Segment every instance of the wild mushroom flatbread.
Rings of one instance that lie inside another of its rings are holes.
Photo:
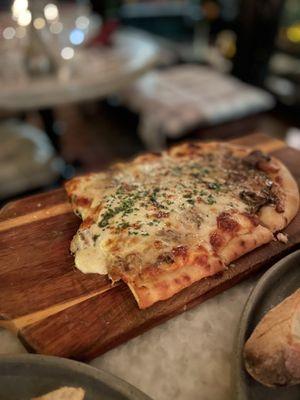
[[[140,308],[145,308],[160,300],[169,298],[194,282],[222,271],[231,263],[244,254],[274,239],[274,234],[287,226],[297,213],[299,206],[299,196],[297,184],[287,168],[278,160],[260,151],[231,144],[215,142],[209,143],[194,142],[178,145],[167,151],[142,155],[129,162],[116,164],[104,172],[74,178],[65,185],[75,213],[84,220],[71,243],[71,250],[74,254],[76,267],[85,273],[107,274],[112,281],[123,280],[128,285],[136,299]]]

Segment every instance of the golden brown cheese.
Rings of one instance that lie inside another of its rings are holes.
[[[82,272],[107,273],[113,282],[121,279],[127,283],[141,308],[147,307],[159,300],[167,299],[194,282],[222,271],[229,264],[240,256],[273,239],[273,232],[277,232],[288,224],[298,211],[299,199],[297,184],[287,169],[277,160],[259,151],[221,143],[187,143],[172,148],[166,152],[142,155],[130,162],[113,165],[107,172],[74,179],[65,185],[75,212],[82,217],[83,221],[71,244],[71,250],[75,256],[75,264]]]
[[[208,151],[194,157],[191,153],[171,151],[160,156],[136,160],[122,168],[119,164],[115,171],[111,168],[108,178],[103,174],[90,176],[85,192],[88,197],[92,199],[93,208],[98,207],[91,226],[79,230],[72,243],[72,250],[75,254],[76,266],[84,272],[108,273],[116,279],[133,280],[145,269],[167,270],[179,268],[180,259],[175,250],[183,246],[189,254],[197,253],[197,247],[201,245],[210,252],[217,253],[238,233],[247,233],[258,224],[253,222],[253,212],[265,204],[276,201],[276,184],[262,171],[249,167],[249,160],[245,160],[246,154],[241,150],[243,157],[237,157],[225,146],[219,146],[218,152]],[[85,218],[89,213],[83,213]]]

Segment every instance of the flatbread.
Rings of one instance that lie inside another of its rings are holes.
[[[215,142],[209,143],[194,142],[176,146],[165,152],[144,154],[127,163],[118,163],[105,172],[75,178],[65,184],[75,213],[82,217],[83,222],[71,243],[71,251],[75,254],[75,265],[85,273],[107,273],[113,281],[122,280],[127,283],[141,308],[148,307],[157,301],[169,298],[194,282],[222,271],[232,262],[244,254],[274,239],[274,233],[288,225],[299,209],[299,197],[297,184],[288,170],[280,161],[259,151],[231,144]]]

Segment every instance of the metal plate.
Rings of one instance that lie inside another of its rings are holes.
[[[246,371],[244,367],[243,350],[245,342],[249,337],[258,323],[267,312],[282,301],[300,287],[300,249],[279,261],[263,275],[250,295],[246,304],[241,318],[235,350],[236,350],[233,373],[233,387],[235,394],[235,399],[240,400],[300,400],[300,385],[288,387],[274,388],[268,388],[253,379]]]
[[[63,386],[81,387],[86,390],[85,400],[151,400],[150,398],[124,381],[105,372],[81,363],[61,358],[36,355],[20,355],[16,356],[0,356],[0,400],[28,400],[34,397],[50,392]]]

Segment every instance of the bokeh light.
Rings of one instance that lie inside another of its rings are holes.
[[[300,23],[298,23],[291,26],[287,29],[287,36],[290,41],[294,43],[299,43],[300,41]]]
[[[73,48],[71,47],[64,47],[61,51],[61,55],[63,59],[68,60],[72,59],[73,58],[75,53]]]
[[[83,43],[85,36],[83,32],[79,29],[73,29],[70,33],[69,37],[70,41],[73,45],[81,45],[79,44]]]
[[[46,22],[44,18],[38,17],[39,18],[35,18],[33,22],[34,27],[38,30],[40,30],[44,28],[46,24]]]
[[[3,31],[2,36],[3,34],[4,39],[5,39],[9,40],[14,38],[16,34],[16,30],[12,27],[6,27]]]
[[[26,28],[21,26],[18,26],[16,29],[16,37],[20,39],[24,38],[26,35]]]
[[[29,10],[25,10],[25,11],[19,14],[17,20],[18,24],[21,26],[27,26],[31,23],[32,17],[31,12]]]
[[[25,12],[28,8],[28,0],[14,0],[14,1],[11,8],[12,12],[12,16],[14,20],[18,20],[19,16]]]
[[[54,4],[50,3],[45,6],[44,11],[45,18],[50,21],[52,21],[58,18],[59,14],[58,7]]]
[[[56,34],[58,34],[62,32],[63,28],[63,24],[60,22],[53,22],[52,24],[51,22],[50,29],[49,27],[51,33]]]
[[[86,16],[80,16],[76,18],[75,24],[78,29],[86,29],[89,25],[90,22],[88,17]]]

